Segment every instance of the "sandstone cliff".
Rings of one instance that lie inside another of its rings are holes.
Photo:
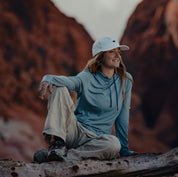
[[[178,131],[177,127],[178,123],[177,101],[178,95],[178,69],[177,71],[178,63],[178,20],[178,1],[174,0],[161,0],[157,1],[151,0],[144,0],[139,4],[129,20],[121,41],[121,43],[126,43],[132,48],[129,52],[124,54],[124,58],[128,69],[132,74],[134,78],[134,85],[133,90],[134,92],[131,113],[134,126],[130,133],[131,137],[134,132],[140,136],[142,140],[142,133],[135,127],[140,125],[140,120],[142,125],[145,124],[145,128],[150,131],[151,135],[153,133],[156,138],[164,144],[168,146],[169,148],[178,146]]]
[[[56,8],[53,3],[48,0],[27,0],[29,1],[19,0],[15,1],[7,0],[5,1],[0,1],[0,32],[1,36],[0,41],[0,122],[1,131],[0,129],[0,147],[0,158],[4,158],[8,157],[19,160],[31,160],[34,152],[41,147],[45,146],[41,136],[41,133],[46,113],[46,103],[41,101],[38,97],[38,86],[44,74],[48,73],[50,74],[73,75],[81,71],[91,56],[91,50],[92,40],[82,25],[78,24],[75,19],[67,17]]]
[[[87,60],[91,57],[91,51],[88,49],[91,48],[92,40],[81,24],[78,24],[74,19],[66,17],[64,14],[60,13],[54,5],[49,0],[42,0],[36,1],[32,0],[26,1],[21,0],[13,1],[8,0],[0,2],[0,13],[1,17],[0,24],[0,31],[1,35],[0,44],[0,57],[1,90],[0,94],[2,98],[0,103],[2,108],[0,114],[3,115],[9,116],[9,111],[4,110],[9,106],[11,107],[14,103],[32,110],[41,114],[42,110],[41,105],[36,94],[36,89],[43,75],[46,73],[73,75],[82,70],[85,65]]]

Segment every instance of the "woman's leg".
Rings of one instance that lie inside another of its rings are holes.
[[[72,144],[79,142],[77,141],[80,135],[80,131],[78,131],[77,122],[76,118],[74,114],[74,104],[68,91],[66,87],[54,87],[53,90],[52,94],[49,95],[48,104],[48,112],[43,132],[44,137],[47,143],[51,145],[51,149],[48,154],[48,158],[50,161],[53,160],[57,160],[61,161],[65,158],[62,157],[65,156],[67,152],[66,145],[67,144],[69,144],[67,139],[68,135],[72,135],[70,139],[70,143]]]
[[[82,145],[74,149],[74,148],[68,150],[67,157],[68,160],[79,160],[90,159],[90,158],[94,159],[105,160],[109,160],[117,158],[119,156],[119,152],[121,148],[121,145],[119,141],[116,137],[112,135],[108,135],[104,134],[104,135],[94,137],[87,141]]]
[[[64,142],[68,149],[69,148],[74,148],[81,145],[82,144],[89,139],[84,133],[86,129],[78,122],[74,114],[74,104],[68,91],[66,87],[54,87],[52,93],[49,97],[48,104],[48,112],[43,132],[44,137],[47,143],[50,144],[54,141],[55,141],[59,138],[61,138]],[[91,132],[90,138],[96,136],[95,134]]]
[[[76,123],[76,119],[74,113],[73,114],[74,108],[74,104],[66,87],[54,87],[53,89],[53,93],[49,95],[48,106],[48,112],[44,128],[43,133],[45,135],[52,135],[58,137],[59,137],[65,141],[66,141],[67,132],[69,131],[68,128],[68,126],[72,124],[70,131],[74,131],[75,132]],[[45,140],[46,140],[48,144],[50,143],[49,136],[45,136]]]
[[[66,158],[70,160],[79,160],[91,158],[104,159],[112,159],[118,156],[120,148],[120,142],[115,136],[109,135],[96,136],[95,134],[90,131],[86,129],[78,122],[77,122],[76,118],[74,114],[74,105],[67,88],[63,87],[54,87],[53,92],[49,97],[48,109],[48,113],[43,132],[46,141],[49,143],[51,142],[48,139],[49,136],[61,138],[65,143],[68,150]],[[59,156],[64,155],[60,153]]]

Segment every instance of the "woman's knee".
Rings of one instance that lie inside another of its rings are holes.
[[[68,91],[66,87],[61,87],[53,86],[53,88],[52,93],[56,93],[54,94],[59,93],[67,93]]]
[[[55,97],[59,98],[62,102],[66,102],[70,104],[70,105],[74,103],[73,102],[68,90],[66,87],[58,87],[54,86],[52,93]]]
[[[108,151],[115,152],[115,153],[119,153],[121,148],[121,146],[120,142],[116,136],[110,135],[102,135],[105,136],[106,142],[107,140],[106,146],[108,149]]]
[[[66,94],[67,92],[67,88],[65,87],[61,87],[53,86],[52,91],[53,92],[49,94],[49,99],[52,99],[60,97]]]

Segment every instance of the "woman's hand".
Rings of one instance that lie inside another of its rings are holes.
[[[51,95],[53,86],[51,83],[49,86],[49,83],[44,81],[45,82],[40,83],[39,87],[38,91],[39,89],[39,96],[42,100],[50,93]]]

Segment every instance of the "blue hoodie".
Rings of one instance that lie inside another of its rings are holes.
[[[98,71],[94,74],[85,69],[85,70],[75,76],[65,76],[45,75],[42,80],[42,82],[45,81],[56,86],[66,86],[69,90],[73,90],[77,92],[77,102],[76,107],[74,112],[78,120],[84,127],[98,135],[107,134],[111,134],[111,130],[114,123],[115,127],[116,136],[119,140],[121,144],[121,149],[120,154],[124,156],[127,155],[131,155],[128,149],[128,134],[129,116],[129,112],[131,96],[132,81],[129,79],[125,79],[125,83],[124,85],[126,101],[124,106],[122,90],[121,78],[115,74],[110,78],[103,74],[102,72]],[[128,73],[125,74],[132,79],[132,76]]]

